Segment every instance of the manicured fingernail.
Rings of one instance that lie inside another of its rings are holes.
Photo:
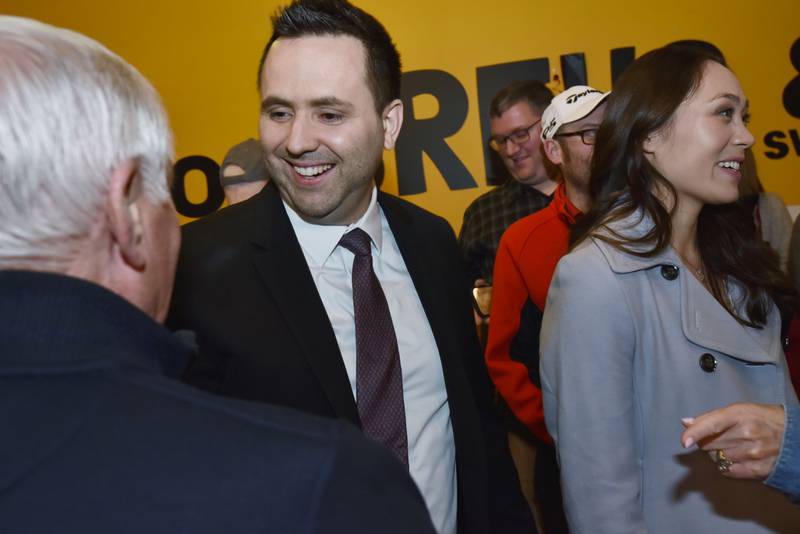
[[[683,444],[684,448],[690,448],[695,443],[693,439],[690,437],[686,439]]]
[[[684,418],[682,418],[681,421],[684,425],[684,426],[688,426],[692,424],[694,422],[694,418],[688,417]]]

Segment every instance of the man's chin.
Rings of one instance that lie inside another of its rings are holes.
[[[524,185],[533,185],[539,182],[535,176],[531,176],[527,174],[511,173],[512,178],[513,178],[518,182]]]
[[[520,183],[524,183],[535,182],[536,173],[535,169],[528,166],[523,166],[512,169],[510,169],[509,172],[514,179]]]
[[[325,202],[319,201],[301,196],[295,195],[289,203],[296,213],[306,220],[311,221],[322,220],[329,216],[334,210],[336,206],[331,206]]]

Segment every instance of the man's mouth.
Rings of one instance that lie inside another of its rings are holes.
[[[514,163],[516,163],[524,160],[528,158],[530,154],[524,151],[521,150],[511,156],[506,156],[508,160],[509,160]]]
[[[300,166],[292,165],[292,167],[296,173],[304,177],[309,178],[313,178],[318,176],[324,173],[332,168],[334,166],[331,164],[322,164],[324,165],[308,166]]]

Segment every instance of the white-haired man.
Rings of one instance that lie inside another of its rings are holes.
[[[0,523],[2,532],[344,532],[433,532],[423,500],[399,462],[344,424],[307,418],[302,414],[213,397],[168,378],[181,370],[191,350],[159,324],[167,311],[180,236],[166,183],[173,150],[167,120],[155,91],[135,69],[97,43],[81,35],[25,19],[0,16],[0,356]]]
[[[534,484],[544,533],[568,532],[562,509],[558,470],[551,439],[545,427],[539,378],[539,333],[547,292],[558,260],[567,252],[570,228],[577,218],[590,208],[589,182],[595,138],[602,119],[608,94],[587,86],[573,86],[554,97],[542,116],[541,139],[545,155],[560,171],[559,184],[549,206],[512,224],[501,238],[494,267],[494,283],[491,313],[492,321],[485,355],[490,374],[498,390],[512,411],[538,439]]]

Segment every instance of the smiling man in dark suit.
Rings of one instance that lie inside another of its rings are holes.
[[[520,492],[500,423],[491,408],[489,383],[472,322],[468,281],[463,274],[454,234],[446,221],[407,202],[378,191],[374,180],[384,149],[392,149],[402,126],[403,104],[400,100],[400,58],[387,32],[376,19],[344,1],[296,1],[276,14],[273,34],[264,51],[259,72],[261,104],[260,135],[271,183],[252,199],[186,226],[170,321],[171,326],[196,330],[201,351],[188,372],[188,381],[222,394],[290,406],[312,413],[349,420],[392,451],[406,465],[420,489],[439,533],[533,532],[533,523]]]
[[[23,18],[0,16],[0,381],[0,530],[3,534],[78,533],[216,534],[220,532],[280,534],[299,532],[317,534],[434,532],[421,495],[399,461],[348,424],[279,407],[220,398],[178,381],[192,350],[160,324],[167,312],[181,237],[167,183],[173,148],[166,114],[153,87],[130,65],[95,41],[76,33]]]

